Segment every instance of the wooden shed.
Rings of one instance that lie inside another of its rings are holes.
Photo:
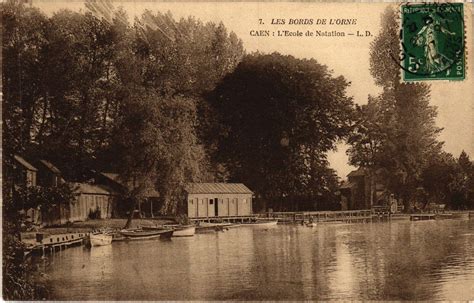
[[[252,214],[252,200],[253,192],[242,183],[191,183],[186,186],[187,200],[187,214],[189,218],[223,217],[232,216],[243,216]]]
[[[36,168],[19,155],[14,155],[15,162],[15,184],[20,186],[24,186],[28,187],[37,185],[37,168]]]
[[[42,212],[42,223],[46,225],[57,225],[64,224],[68,222],[84,221],[88,219],[90,215],[95,213],[97,215],[97,219],[102,219],[111,218],[114,206],[115,206],[115,193],[106,187],[84,183],[69,183],[74,190],[76,197],[75,201],[71,203],[58,205],[48,211]]]
[[[36,166],[40,168],[38,172],[38,185],[47,187],[50,186],[57,186],[61,184],[65,183],[65,181],[62,177],[62,174],[60,170],[54,165],[50,162],[46,160],[39,160]]]
[[[76,183],[72,185],[75,187],[75,192],[77,196],[75,203],[70,205],[69,221],[73,222],[76,221],[83,221],[87,219],[91,213],[98,211],[99,218],[102,219],[111,218],[114,205],[114,192],[106,187],[104,186],[81,183]]]

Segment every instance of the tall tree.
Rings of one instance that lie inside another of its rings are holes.
[[[290,199],[298,195],[311,194],[322,190],[322,183],[312,182],[324,175],[320,168],[327,165],[325,153],[334,147],[336,141],[347,133],[351,119],[352,100],[346,96],[345,90],[349,83],[342,77],[334,78],[325,66],[321,65],[315,60],[301,60],[275,53],[270,55],[255,54],[246,56],[233,73],[225,77],[208,99],[212,107],[205,120],[217,119],[218,123],[208,129],[209,144],[217,146],[213,157],[229,169],[231,180],[246,183],[262,197],[269,200]]]
[[[382,30],[372,43],[370,54],[371,62],[370,69],[377,85],[382,87],[383,91],[378,99],[379,105],[382,109],[381,114],[384,138],[379,149],[380,159],[380,165],[384,168],[386,185],[404,201],[405,209],[409,211],[415,189],[420,185],[422,172],[427,163],[428,156],[434,152],[439,151],[442,144],[436,139],[442,129],[435,126],[435,119],[437,114],[436,107],[429,105],[429,97],[430,89],[428,85],[423,83],[405,83],[400,81],[398,65],[394,59],[398,57],[400,50],[399,38],[397,31],[397,17],[393,8],[389,7],[382,16]]]
[[[183,211],[184,187],[187,182],[213,179],[209,172],[209,162],[204,149],[197,135],[197,130],[200,125],[197,118],[197,107],[202,101],[202,94],[212,89],[221,78],[236,65],[243,53],[241,42],[232,33],[228,34],[223,25],[217,26],[211,23],[203,24],[199,21],[191,18],[175,21],[170,14],[153,13],[146,11],[141,18],[135,20],[132,35],[132,41],[124,50],[125,55],[118,66],[118,76],[123,86],[117,90],[116,97],[120,105],[120,113],[117,121],[111,148],[115,154],[113,162],[120,173],[131,185],[129,189],[129,198],[131,210],[142,197],[146,191],[151,188],[159,192],[163,203],[162,213],[173,214]],[[227,64],[216,64],[218,59]]]
[[[474,165],[471,161],[468,155],[463,150],[462,152],[457,160],[457,166],[454,174],[453,181],[448,185],[452,192],[452,207],[456,209],[474,208],[473,198],[474,200]]]
[[[2,4],[2,34],[3,38],[2,49],[2,57],[3,103],[3,123],[4,138],[3,145],[5,153],[18,152],[24,152],[31,143],[31,135],[37,113],[45,97],[44,76],[44,50],[47,44],[46,35],[48,20],[38,9],[28,8],[14,1]]]
[[[370,196],[368,201],[367,198],[365,208],[369,208],[374,204],[375,187],[377,182],[376,177],[377,170],[381,168],[382,155],[381,153],[382,145],[387,139],[387,135],[384,127],[386,125],[386,117],[384,117],[382,104],[380,99],[369,96],[368,104],[357,107],[355,114],[356,118],[350,134],[347,140],[350,147],[347,151],[350,164],[359,167],[364,167],[368,173],[370,185]]]

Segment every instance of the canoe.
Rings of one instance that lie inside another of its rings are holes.
[[[167,230],[167,231],[171,230],[173,231],[172,236],[175,237],[183,237],[192,236],[194,235],[196,231],[196,227],[193,225],[163,225],[165,226],[147,227],[142,227],[143,230],[152,231],[160,231]]]
[[[246,225],[258,227],[267,227],[276,226],[278,222],[277,220],[270,220],[268,221],[260,221],[244,224]]]
[[[110,245],[112,242],[113,236],[110,234],[100,233],[98,234],[90,234],[90,240],[91,246],[97,246]]]
[[[214,223],[206,222],[202,222],[198,225],[201,227],[220,227],[227,228],[227,227],[232,225],[232,223],[226,223],[228,222],[222,223]]]
[[[152,239],[160,237],[165,238],[171,237],[173,233],[173,230],[166,229],[152,230],[148,230],[137,229],[133,230],[122,230],[120,233],[126,238],[131,240]]]

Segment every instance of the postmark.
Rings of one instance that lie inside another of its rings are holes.
[[[465,80],[465,54],[464,50],[465,46],[463,3],[423,3],[421,4],[405,4],[401,6],[401,30],[400,34],[402,53],[400,59],[400,64],[402,71],[404,81],[443,80]]]

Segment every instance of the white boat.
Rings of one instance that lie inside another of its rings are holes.
[[[200,225],[198,226],[203,227],[227,227],[231,225],[233,224],[225,222],[219,223],[202,222],[198,224]]]
[[[100,246],[109,245],[113,242],[112,241],[113,236],[110,234],[101,233],[97,234],[92,234],[91,232],[90,236],[90,240],[91,246]]]
[[[177,226],[179,227],[175,227],[174,230],[173,237],[185,237],[194,236],[194,235],[196,231],[196,227],[194,226]]]
[[[245,224],[248,225],[258,227],[267,227],[276,226],[278,222],[277,220],[261,220],[254,222]]]

